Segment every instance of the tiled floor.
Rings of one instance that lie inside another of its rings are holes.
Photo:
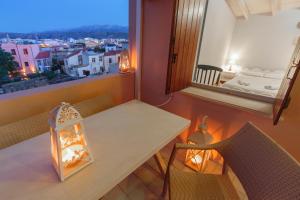
[[[152,158],[146,162],[113,189],[100,200],[158,200],[162,199],[161,194],[163,186],[163,179],[160,174],[154,158]],[[190,169],[184,166],[183,161],[185,155],[185,151],[179,151],[175,160],[174,165],[177,168],[184,170],[191,171]],[[171,153],[172,148],[174,143],[179,141],[174,141],[169,144],[160,152],[162,155],[165,161],[167,161]],[[211,172],[216,171],[220,171],[220,165],[209,165],[211,166],[209,170]]]

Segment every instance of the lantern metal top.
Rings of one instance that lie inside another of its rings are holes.
[[[53,109],[49,114],[49,123],[51,127],[56,128],[64,127],[72,124],[82,120],[82,118],[80,114],[73,106],[68,103],[64,102],[62,102],[61,105],[58,106]]]

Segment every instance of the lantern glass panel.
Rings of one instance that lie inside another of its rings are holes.
[[[120,72],[123,73],[128,72],[130,70],[130,66],[129,61],[128,52],[126,51],[124,52],[120,55],[120,59],[119,68]]]
[[[71,125],[64,128],[59,132],[61,149],[62,163],[63,168],[64,176],[68,176],[68,173],[73,172],[71,171],[75,168],[80,168],[80,167],[85,165],[91,161],[91,156],[90,158],[89,152],[86,145],[86,140],[84,137],[83,131],[82,127],[80,123],[76,123],[78,124]]]
[[[188,149],[186,155],[185,164],[192,169],[196,171],[203,172],[206,166],[206,164],[210,156],[210,151],[198,150]],[[189,141],[188,144],[192,144],[195,145],[195,143]]]

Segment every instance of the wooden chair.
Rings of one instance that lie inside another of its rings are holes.
[[[25,119],[21,120],[1,126],[0,127],[0,149],[4,148],[31,138],[49,131],[48,118],[48,112],[44,112],[37,115],[32,116]],[[104,95],[100,95],[93,98],[82,101],[74,105],[75,108],[78,109],[82,116],[83,117],[87,117],[91,115],[109,108],[113,106],[113,102],[111,96]]]
[[[184,172],[176,169],[172,166],[177,150],[181,149],[210,150],[215,149],[223,156],[225,163],[229,165],[234,173],[238,178],[245,191],[248,198],[256,200],[262,199],[279,200],[285,200],[300,199],[300,165],[283,149],[270,138],[261,132],[260,130],[250,123],[248,123],[236,134],[230,138],[215,144],[204,146],[200,146],[184,144],[176,144],[173,149],[169,162],[165,179],[163,195],[167,190],[167,184],[169,187],[169,196],[171,200],[178,199],[182,200],[195,199],[239,199],[235,189],[229,180],[227,174],[219,175],[202,174],[198,173]]]
[[[208,85],[217,86],[219,85],[220,78],[221,76],[221,72],[224,70],[221,68],[209,65],[198,65],[195,70],[193,78],[193,82],[196,83]]]

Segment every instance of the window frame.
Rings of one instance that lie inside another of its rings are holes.
[[[29,55],[28,49],[27,48],[23,48],[23,54],[27,56],[28,55]]]
[[[196,87],[209,90],[220,93],[233,95],[235,96],[258,101],[270,103],[273,105],[273,125],[277,125],[282,114],[283,110],[287,108],[290,100],[290,94],[300,70],[300,59],[299,63],[295,64],[296,69],[294,74],[292,78],[288,77],[291,66],[291,63],[288,67],[285,75],[282,79],[280,88],[275,98],[255,94],[223,88],[208,85],[199,83],[193,83],[193,77],[195,73],[195,69],[196,69],[199,62],[201,46],[202,46],[203,35],[205,27],[206,18],[208,7],[208,2],[207,0],[204,16],[202,28],[200,35],[199,33],[198,45],[196,55],[195,64],[193,68],[192,77],[190,80],[190,86]],[[280,90],[286,80],[290,80],[288,86],[284,92],[284,96],[280,94]],[[300,56],[300,52],[296,50],[300,44],[300,36],[295,50],[298,54],[298,58]],[[295,53],[294,51],[291,62],[293,62],[293,57]],[[222,74],[219,75],[222,76]]]
[[[83,56],[82,55],[78,55],[78,64],[81,65],[83,64]]]
[[[11,53],[13,56],[18,55],[16,53],[16,49],[11,49]]]

